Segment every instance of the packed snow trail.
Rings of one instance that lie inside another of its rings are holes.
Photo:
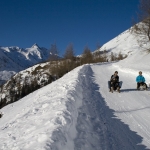
[[[5,107],[1,110],[4,115],[0,120],[0,150],[76,150],[145,150],[147,145],[150,150],[150,145],[149,141],[150,137],[150,120],[149,122],[150,114],[150,104],[148,92],[142,91],[135,91],[135,78],[133,74],[129,74],[119,71],[120,78],[123,82],[122,93],[108,93],[107,82],[116,69],[116,67],[112,64],[98,64],[96,65],[85,65],[77,68],[67,74],[58,80],[30,94],[19,101]]]
[[[141,136],[142,138],[141,140],[137,135],[137,139],[135,138],[130,138],[131,134],[128,132],[123,129],[123,131],[125,131],[125,133],[131,144],[135,142],[145,145],[150,149],[150,91],[137,91],[136,88],[136,84],[135,79],[138,74],[138,72],[122,68],[116,67],[115,62],[114,64],[110,64],[100,65],[100,64],[91,66],[94,73],[95,83],[99,85],[100,88],[99,91],[104,99],[107,105],[110,108],[114,110],[114,115],[123,122],[129,126],[130,130],[137,132],[137,134]],[[117,92],[112,93],[108,92],[108,90],[107,83],[110,78],[110,77],[116,70],[120,73],[119,74],[120,81],[123,81],[122,90],[121,88],[121,93],[117,93]],[[147,77],[146,80],[149,84],[150,78],[150,76],[145,75]],[[114,128],[117,130],[120,126]],[[135,149],[139,149],[137,148],[132,148]],[[120,135],[122,134],[120,131]],[[142,140],[142,142],[139,141]],[[109,124],[112,125],[114,124]],[[143,74],[144,75],[144,71]]]
[[[110,109],[106,104],[105,98],[101,95],[101,88],[106,92],[106,96],[105,94],[106,99],[109,93],[110,100],[112,96],[108,91],[107,84],[107,82],[111,75],[114,70],[110,71],[109,69],[106,69],[105,65],[92,65],[92,70],[90,66],[86,66],[84,71],[82,75],[83,95],[82,103],[83,103],[79,110],[79,114],[78,118],[77,127],[78,134],[75,140],[75,150],[144,150],[145,146],[141,145],[137,145],[142,142],[142,137],[136,134],[136,132],[130,130],[128,125],[124,124],[120,119],[117,119],[115,115],[114,116],[115,110]],[[102,80],[100,81],[96,82],[98,77]],[[117,103],[114,97],[113,102]],[[118,96],[117,94],[116,99],[118,99],[119,94]],[[108,73],[108,78],[107,76]]]

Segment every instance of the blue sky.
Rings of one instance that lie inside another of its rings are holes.
[[[102,45],[130,27],[131,27],[132,23],[132,17],[136,15],[138,8],[139,0],[0,0],[0,46],[18,46],[22,48],[30,47],[35,43],[42,47],[50,48],[51,43],[56,43],[60,53],[60,55],[63,54],[66,48],[69,43],[73,43],[75,52],[77,55],[82,53],[85,46],[88,46],[93,52],[96,48],[97,43]]]

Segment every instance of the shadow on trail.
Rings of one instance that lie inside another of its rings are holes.
[[[137,91],[137,89],[122,89],[119,91],[124,92],[128,92],[133,91]]]
[[[76,128],[78,132],[77,135],[76,140],[75,138],[74,143],[75,147],[74,150],[146,150],[146,146],[142,145],[139,144],[142,143],[143,138],[140,136],[135,132],[130,130],[128,125],[124,124],[120,119],[117,119],[115,115],[114,116],[115,111],[109,108],[106,104],[105,100],[102,96],[99,91],[99,85],[95,83],[94,82],[95,77],[93,76],[93,72],[90,66],[86,65],[83,69],[84,69],[82,73],[80,73],[80,82],[82,82],[83,86],[83,92],[82,90],[83,98],[83,104],[79,111],[77,120],[77,124]]]
[[[147,106],[147,107],[135,109],[129,110],[116,111],[114,112],[117,113],[121,113],[130,112],[134,112],[146,109],[150,109],[150,106]]]
[[[143,90],[131,89],[122,89],[119,91],[124,92],[136,91],[140,91],[138,92],[143,91],[150,91],[150,88],[147,89],[149,90]]]

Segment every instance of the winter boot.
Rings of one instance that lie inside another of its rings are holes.
[[[120,94],[120,87],[118,87],[117,90]]]
[[[114,90],[112,86],[111,88],[111,92],[113,93],[113,89]]]

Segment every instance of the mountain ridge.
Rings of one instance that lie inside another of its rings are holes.
[[[24,48],[19,48],[18,46],[2,47],[1,45],[0,50],[0,80],[7,81],[13,75],[10,72],[14,72],[12,73],[14,74],[18,72],[34,65],[41,62],[47,61],[50,56],[50,50],[46,49],[47,48],[40,47],[35,43],[31,48],[27,48],[23,49]],[[8,73],[3,74],[3,71],[5,71]]]

